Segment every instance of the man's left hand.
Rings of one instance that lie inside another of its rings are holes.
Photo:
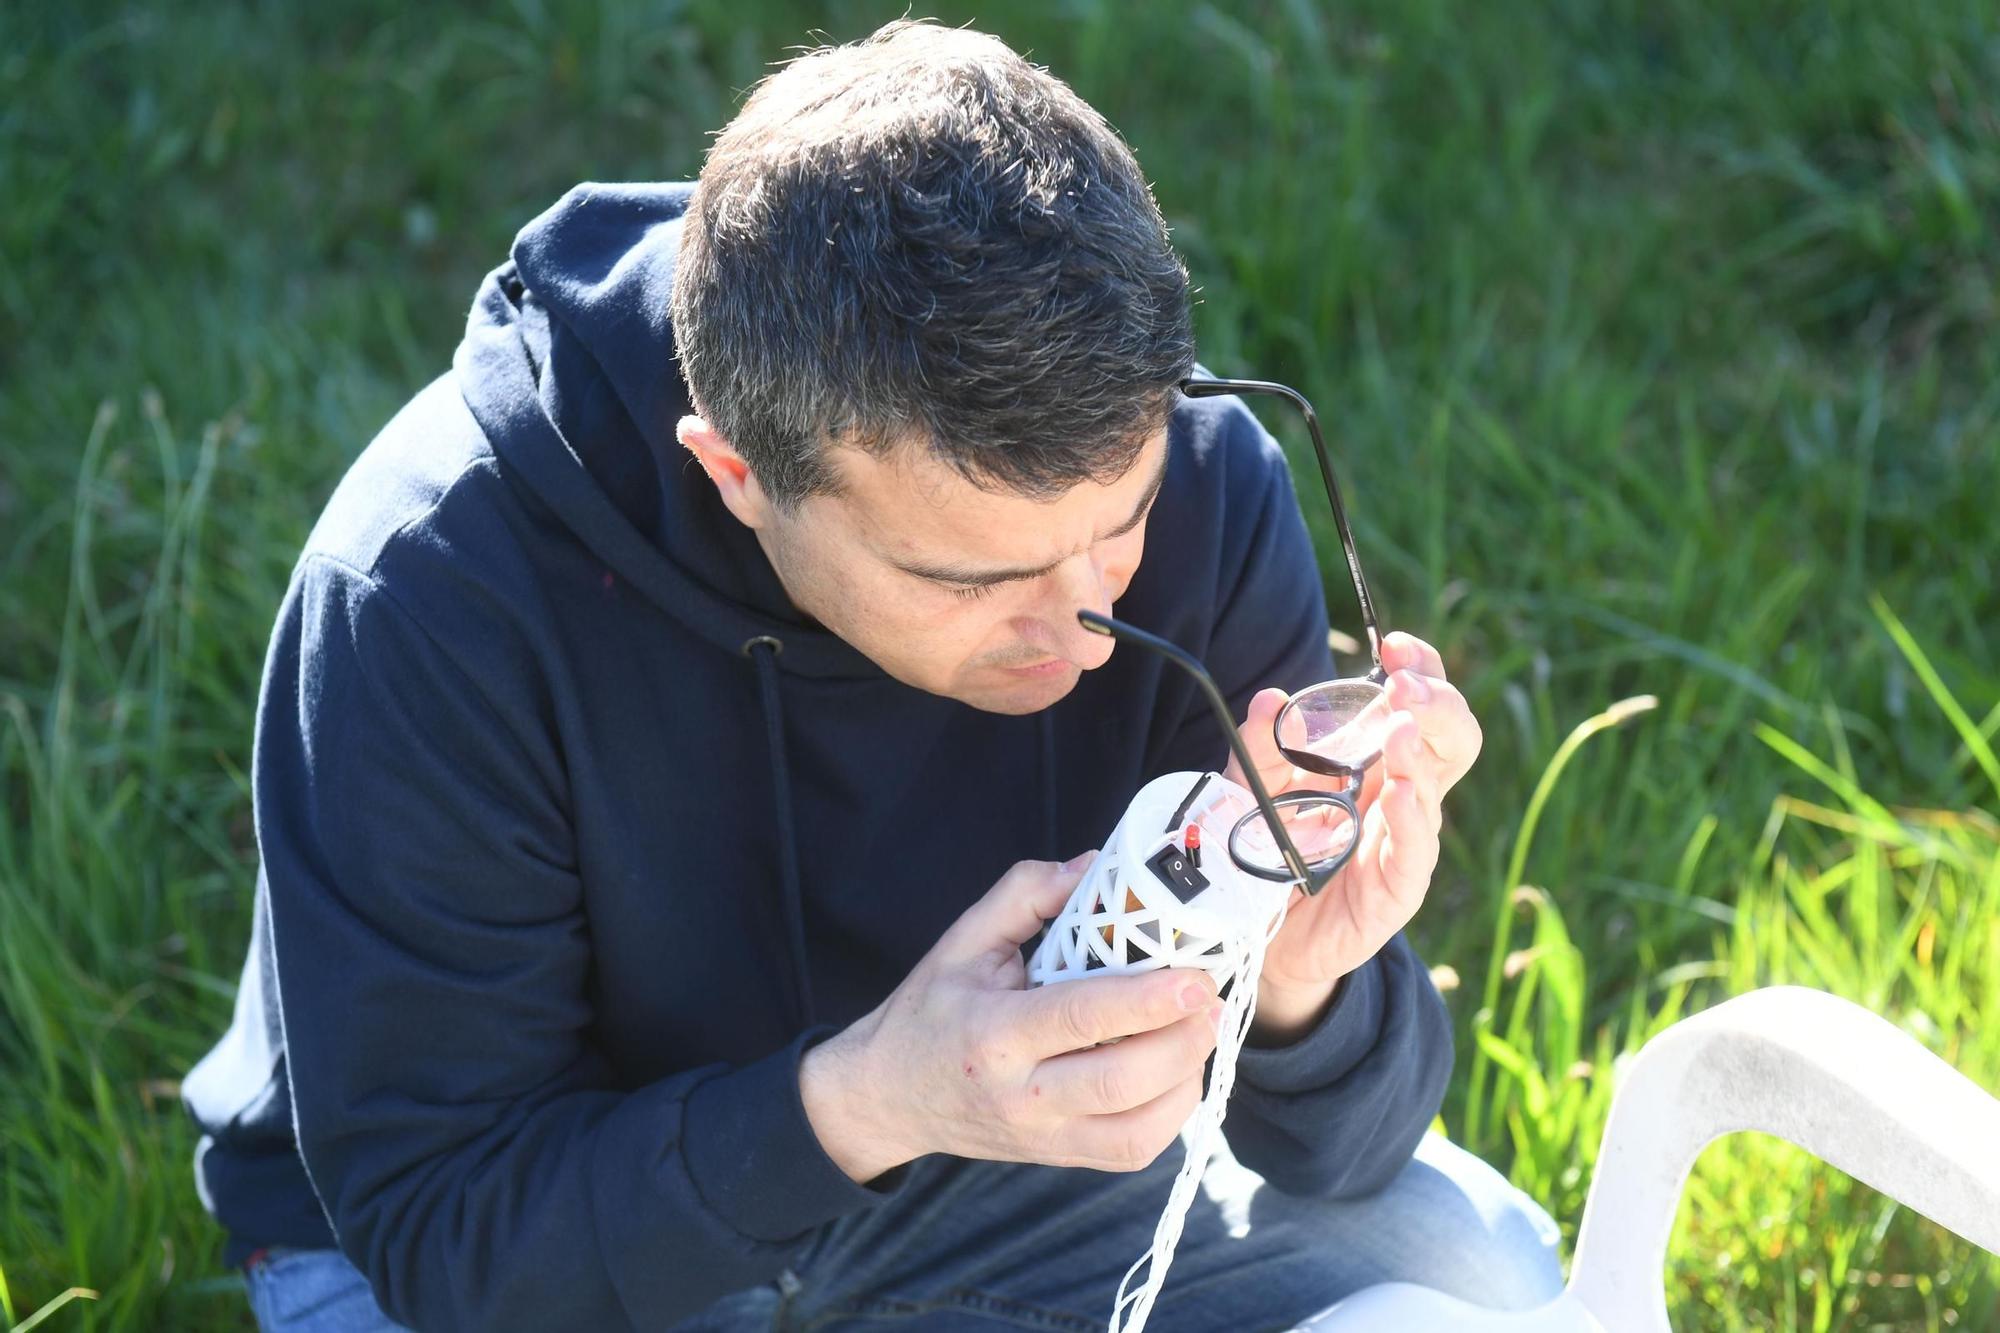
[[[1358,799],[1361,821],[1358,846],[1350,862],[1313,897],[1295,889],[1284,925],[1266,953],[1252,1042],[1276,1046],[1302,1037],[1323,1012],[1341,978],[1373,957],[1413,916],[1427,893],[1438,858],[1443,796],[1466,774],[1480,751],[1483,735],[1462,694],[1446,680],[1441,657],[1432,646],[1410,635],[1393,631],[1382,642],[1389,716],[1381,757],[1369,770]],[[1273,723],[1289,696],[1281,689],[1266,689],[1253,698],[1240,735],[1270,793],[1322,787],[1330,780],[1293,766],[1277,749]],[[1242,785],[1241,769],[1232,757],[1225,775]]]

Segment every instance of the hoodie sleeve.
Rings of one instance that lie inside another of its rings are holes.
[[[1323,1017],[1302,1039],[1282,1048],[1244,1048],[1224,1132],[1239,1160],[1285,1194],[1346,1197],[1379,1190],[1407,1163],[1442,1102],[1454,1056],[1449,1015],[1421,960],[1400,931],[1374,957],[1341,981]],[[1204,660],[1238,720],[1257,691],[1272,685],[1292,690],[1337,676],[1329,647],[1326,605],[1318,564],[1282,452],[1239,401],[1229,402],[1227,491],[1258,498],[1231,502],[1230,509],[1256,517],[1225,537],[1216,597],[1219,611]],[[1208,708],[1196,699],[1173,742],[1171,768],[1202,768],[1226,763],[1226,742]]]
[[[796,1070],[817,1029],[753,1064],[693,1068],[637,1089],[621,1089],[591,1040],[589,927],[569,830],[560,751],[536,723],[538,700],[508,696],[490,664],[505,652],[448,652],[370,576],[321,556],[303,562],[280,616],[261,699],[254,777],[258,838],[269,882],[277,979],[300,1152],[342,1250],[367,1276],[384,1311],[421,1330],[666,1327],[724,1294],[774,1278],[820,1224],[889,1196],[851,1182],[825,1155],[804,1113]]]

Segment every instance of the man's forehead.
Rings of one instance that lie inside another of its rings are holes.
[[[1019,548],[1020,538],[1049,522],[1126,499],[1135,502],[1150,493],[1163,467],[1168,430],[1163,426],[1148,437],[1124,472],[1103,482],[1083,480],[1056,497],[1035,498],[1006,488],[976,484],[924,447],[909,444],[877,454],[846,446],[831,448],[826,460],[838,481],[833,495],[859,534],[885,548],[928,539],[964,550]]]

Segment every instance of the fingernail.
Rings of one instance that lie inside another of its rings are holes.
[[[1096,855],[1096,850],[1094,849],[1080,854],[1063,863],[1061,868],[1066,872],[1073,872],[1082,868]]]
[[[1210,989],[1198,982],[1190,982],[1181,989],[1178,998],[1179,1004],[1183,1011],[1192,1013],[1203,1009],[1214,1002]]]
[[[1405,691],[1409,701],[1415,703],[1427,702],[1430,698],[1430,689],[1420,675],[1412,674],[1405,677]]]
[[[1209,1012],[1208,1017],[1211,1028],[1219,1037],[1220,1028],[1224,1017],[1224,1005],[1218,1001],[1213,1004]]]

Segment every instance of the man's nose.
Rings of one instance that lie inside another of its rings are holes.
[[[1078,619],[1078,611],[1089,610],[1108,617],[1111,611],[1111,600],[1103,568],[1094,557],[1085,554],[1058,567],[1051,628],[1056,637],[1055,651],[1062,657],[1086,670],[1102,666],[1108,659],[1115,645],[1111,637],[1087,630]]]

